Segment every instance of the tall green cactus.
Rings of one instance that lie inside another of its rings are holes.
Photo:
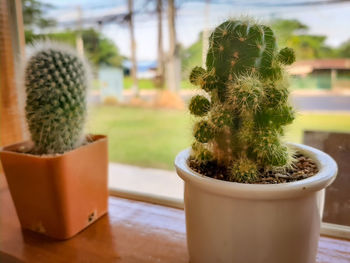
[[[35,145],[34,152],[37,154],[43,154],[62,153],[73,149],[81,144],[83,140],[83,132],[86,114],[86,98],[88,83],[88,69],[84,59],[79,57],[75,52],[68,47],[58,45],[54,43],[46,42],[39,43],[38,47],[28,60],[25,71],[26,105],[25,109],[27,122],[32,140]]]
[[[294,120],[294,110],[288,103],[288,83],[282,66],[292,64],[295,59],[293,49],[285,48],[278,52],[274,33],[269,27],[248,21],[229,20],[218,26],[210,36],[206,62],[207,70],[195,66],[190,75],[190,83],[197,85],[207,92],[208,96],[197,95],[192,98],[189,105],[189,111],[200,119],[194,126],[193,133],[196,141],[192,146],[192,156],[200,163],[216,162],[229,168],[230,172],[229,180],[239,182],[254,182],[258,177],[258,170],[264,168],[283,167],[290,163],[292,159],[289,149],[280,139],[283,134],[283,127]]]

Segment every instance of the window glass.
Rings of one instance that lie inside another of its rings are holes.
[[[163,195],[162,186],[154,181],[163,182],[159,177],[172,178],[162,184],[172,192],[171,198],[181,198],[182,190],[171,191],[175,188],[182,188],[181,180],[176,177],[173,165],[174,158],[179,151],[191,145],[193,119],[186,108],[191,96],[199,92],[187,79],[193,66],[204,66],[209,34],[214,27],[228,17],[243,17],[247,16],[270,25],[276,32],[279,48],[291,47],[295,50],[296,62],[288,68],[290,79],[291,103],[297,108],[296,120],[288,127],[285,137],[285,141],[308,144],[320,148],[335,157],[339,165],[340,171],[335,187],[328,190],[330,198],[325,210],[327,223],[345,224],[348,218],[342,217],[343,213],[350,215],[350,198],[346,191],[347,187],[336,187],[343,182],[349,182],[350,172],[346,163],[349,157],[350,109],[350,33],[348,29],[350,9],[350,3],[346,1],[276,1],[179,1],[157,1],[132,0],[127,1],[35,0],[22,0],[26,42],[29,45],[40,39],[47,38],[67,43],[88,57],[93,69],[93,77],[89,99],[90,111],[87,132],[107,134],[109,138],[109,154],[112,176],[126,176],[124,187],[132,188],[136,181],[144,180],[145,187],[130,189],[136,191]],[[148,168],[144,175],[128,181],[127,175],[143,174],[141,167]],[[148,181],[146,174],[158,174]]]

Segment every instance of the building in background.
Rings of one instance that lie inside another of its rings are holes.
[[[98,72],[98,77],[100,92],[100,98],[104,101],[108,99],[114,99],[118,101],[123,101],[123,95],[122,97],[123,87],[123,71],[121,68],[115,67],[104,66],[100,66]]]
[[[143,79],[153,79],[156,75],[157,65],[157,61],[138,61],[137,70],[137,74],[138,78]],[[130,75],[131,63],[129,60],[125,60],[123,63],[123,68],[125,77]]]
[[[343,58],[341,59],[319,59],[300,61],[295,62],[289,69],[289,73],[293,76],[292,81],[292,85],[293,89],[306,89],[337,90],[341,90],[350,89],[350,59]]]

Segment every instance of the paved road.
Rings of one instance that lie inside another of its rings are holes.
[[[298,110],[303,111],[316,111],[320,110],[327,111],[350,111],[350,95],[325,95],[291,95],[292,102]],[[143,94],[141,93],[140,97],[146,101],[152,101],[154,97],[155,93],[149,93]],[[98,95],[89,97],[89,102],[95,103],[99,103],[100,99]],[[189,93],[180,94],[187,103],[189,101],[193,94]],[[125,94],[124,97],[124,102],[128,102],[131,98],[131,94]]]
[[[325,96],[292,96],[292,101],[297,109],[301,110],[312,111],[316,110],[337,111],[349,111],[350,113],[350,96],[332,95],[329,95]]]

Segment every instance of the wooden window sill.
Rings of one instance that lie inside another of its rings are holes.
[[[116,163],[109,163],[109,193],[114,196],[146,202],[183,209],[184,207],[183,197],[184,191],[184,184],[175,171],[168,171],[151,168],[146,168],[122,164]],[[321,234],[342,239],[350,239],[350,226],[340,225],[322,222],[321,227]]]
[[[188,257],[186,245],[185,217],[183,210],[137,201],[114,197],[109,197],[109,213],[72,239],[65,241],[55,241],[37,234],[21,229],[8,188],[2,188],[0,195],[1,212],[0,217],[0,262],[82,262],[174,262],[179,263],[188,261]],[[350,262],[350,241],[337,239],[321,236],[319,246],[317,262],[321,263],[332,262]]]

